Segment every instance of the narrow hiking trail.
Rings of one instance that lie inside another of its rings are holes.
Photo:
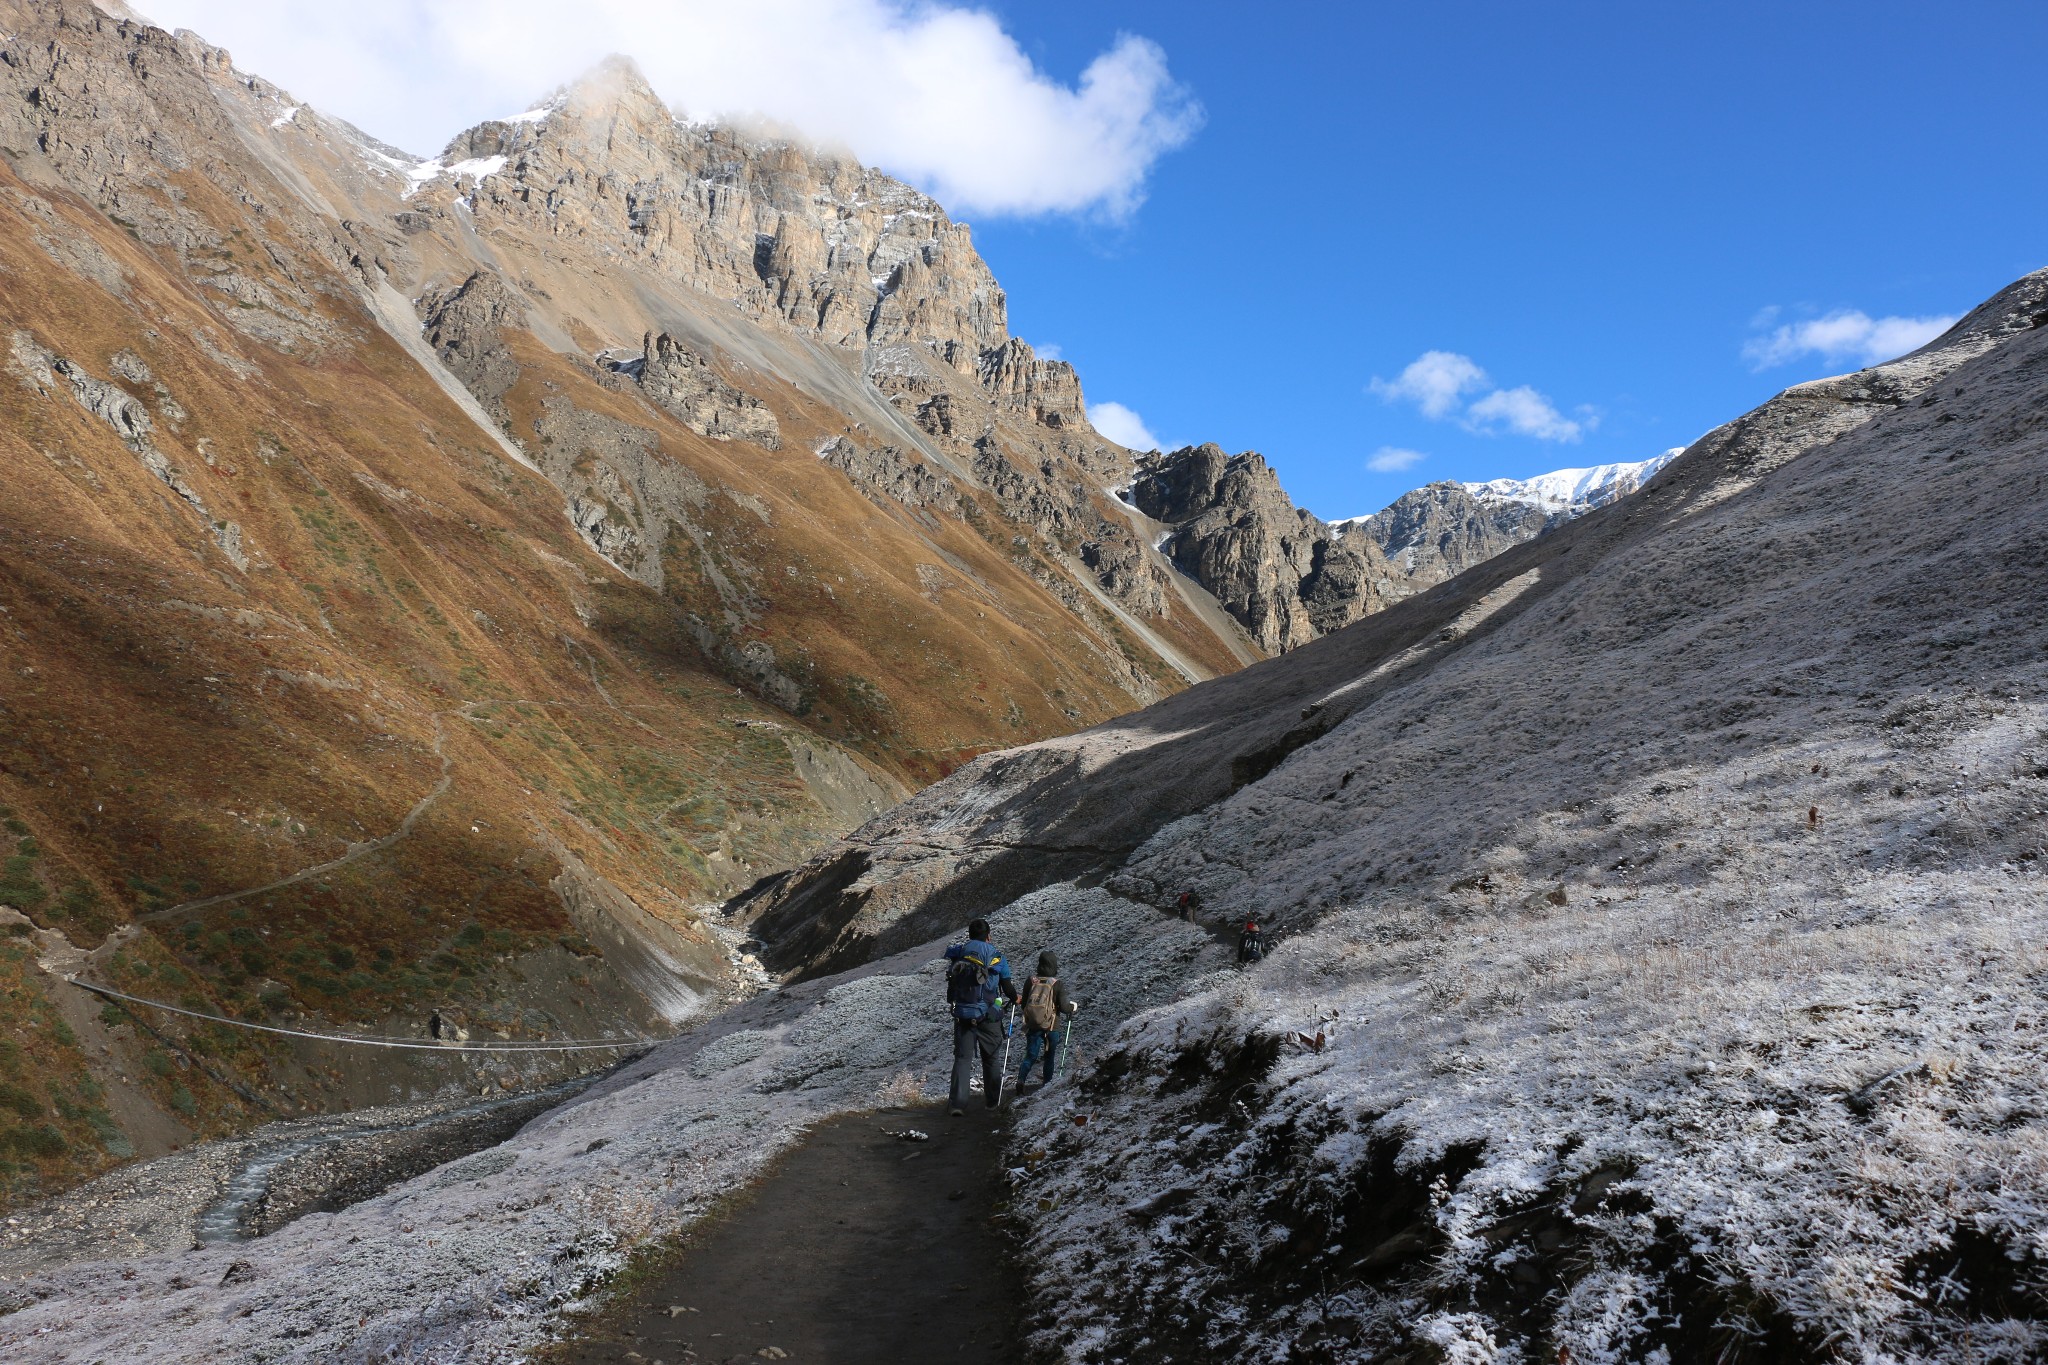
[[[1008,1222],[996,1216],[1006,1194],[1001,1167],[1004,1121],[979,1109],[965,1118],[948,1118],[942,1107],[918,1107],[846,1115],[820,1124],[734,1203],[691,1232],[680,1250],[636,1280],[631,1290],[540,1358],[550,1365],[685,1365],[782,1359],[826,1365],[886,1365],[954,1361],[1004,1365],[1017,1361],[1022,1284]],[[892,1136],[908,1128],[929,1135],[922,1143]]]
[[[430,752],[440,761],[441,775],[427,793],[414,804],[393,831],[373,839],[353,843],[339,856],[256,887],[232,891],[136,915],[134,923],[152,922],[280,890],[330,873],[393,846],[409,836],[420,820],[449,789],[453,780],[453,758],[446,751],[446,715],[463,714],[479,703],[469,702],[459,708],[433,713],[435,733]]]

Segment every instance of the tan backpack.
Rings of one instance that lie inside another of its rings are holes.
[[[1028,1026],[1043,1032],[1051,1032],[1058,1024],[1057,1000],[1057,978],[1042,978],[1034,976],[1027,980],[1022,999],[1022,1011]]]

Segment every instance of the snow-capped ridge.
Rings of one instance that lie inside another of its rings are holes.
[[[1646,460],[1558,470],[1523,479],[1501,478],[1487,481],[1462,483],[1466,491],[1482,501],[1522,502],[1546,511],[1578,513],[1598,507],[1634,491],[1683,451],[1684,447],[1675,447]]]

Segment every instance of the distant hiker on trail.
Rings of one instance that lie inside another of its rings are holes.
[[[1179,917],[1186,922],[1193,923],[1195,918],[1196,899],[1194,890],[1182,890],[1176,902],[1176,906]]]
[[[1263,934],[1258,925],[1253,921],[1247,919],[1240,933],[1237,948],[1237,960],[1240,965],[1249,965],[1262,960],[1264,955]]]
[[[1079,1004],[1072,999],[1066,982],[1060,978],[1060,967],[1056,954],[1048,948],[1039,954],[1036,971],[1023,985],[1019,1000],[1025,1024],[1025,1057],[1019,1073],[1020,1094],[1031,1070],[1043,1051],[1043,1085],[1054,1081],[1062,1039],[1059,1030],[1063,1015],[1068,1018],[1078,1012]]]
[[[948,947],[945,956],[948,962],[946,997],[953,1016],[954,1051],[949,1110],[954,1117],[965,1114],[978,1052],[988,1108],[999,1107],[1005,1076],[1001,1057],[1008,1034],[1007,1005],[1015,993],[1011,969],[987,938],[990,932],[986,919],[976,919],[967,927],[968,941]]]

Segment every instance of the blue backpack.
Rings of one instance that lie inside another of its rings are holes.
[[[964,953],[950,963],[946,980],[946,997],[955,1018],[966,1021],[978,1021],[988,1016],[996,998],[996,968],[1001,960],[1000,955],[992,953],[986,961],[970,953]]]

